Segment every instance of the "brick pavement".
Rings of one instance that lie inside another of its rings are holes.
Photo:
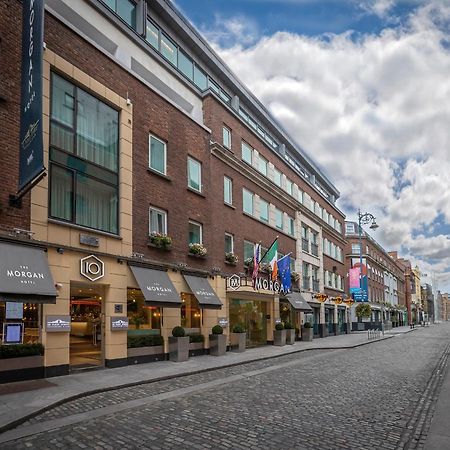
[[[256,362],[185,377],[131,387],[70,402],[36,417],[15,431],[25,433],[33,427],[35,433],[50,427],[50,431],[2,443],[7,449],[38,448],[223,448],[274,449],[278,448],[315,449],[375,449],[422,448],[429,424],[427,416],[437,391],[435,367],[442,363],[450,336],[450,326],[440,325],[351,350],[317,351],[287,355],[275,359]],[[419,429],[419,440],[414,440]]]

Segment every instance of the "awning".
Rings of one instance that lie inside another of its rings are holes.
[[[211,286],[206,278],[183,274],[184,277],[189,287],[194,295],[197,299],[199,303],[200,308],[207,309],[221,309],[222,303],[217,295]]]
[[[0,242],[0,301],[30,303],[56,303],[56,291],[53,279],[49,269],[48,261],[45,251],[40,248]]]
[[[286,298],[294,309],[307,313],[312,313],[313,311],[312,309],[307,302],[302,296],[300,292],[293,292],[286,295]]]
[[[181,299],[169,277],[166,271],[153,269],[137,266],[130,265],[130,268],[142,292],[147,305],[164,307],[179,307],[182,303]]]

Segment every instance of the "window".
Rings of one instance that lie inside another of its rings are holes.
[[[166,143],[152,135],[149,135],[149,167],[154,170],[162,174],[166,174]]]
[[[295,222],[294,218],[290,217],[288,217],[288,233],[292,236],[296,235],[295,234]]]
[[[170,62],[174,65],[177,66],[178,56],[178,50],[177,46],[173,43],[169,37],[168,37],[163,33],[161,33],[160,40],[160,50],[162,55]]]
[[[130,26],[134,29],[136,28],[136,6],[134,2],[130,0],[103,0],[106,5],[110,8]]]
[[[283,212],[277,208],[275,208],[275,226],[281,230],[283,230]]]
[[[208,80],[206,75],[196,64],[194,67],[194,84],[203,91],[204,90],[206,90]]]
[[[254,194],[244,188],[243,191],[243,211],[249,214],[253,215],[254,213]]]
[[[318,292],[319,292],[319,268],[314,266],[312,266],[312,270],[313,286],[313,291]]]
[[[154,233],[167,234],[167,212],[151,206],[149,211],[149,230],[150,234]]]
[[[179,50],[178,57],[178,68],[188,79],[192,81],[193,79],[193,70],[194,66],[193,62],[183,51]]]
[[[311,254],[315,255],[313,256],[318,256],[319,252],[318,239],[318,233],[314,232],[311,232]]]
[[[146,39],[155,49],[159,51],[159,28],[152,23],[151,21],[147,20],[146,25]]]
[[[252,259],[254,255],[254,243],[247,241],[244,240],[244,261],[249,260],[247,259]],[[261,256],[265,253],[261,252]]]
[[[251,165],[253,160],[252,156],[253,154],[253,148],[243,141],[241,146],[242,154],[242,159],[246,162]]]
[[[224,240],[225,246],[225,253],[234,253],[234,237],[232,234],[226,233],[225,234],[225,242]]]
[[[310,285],[310,276],[309,272],[310,266],[308,263],[303,262],[302,265],[302,269],[303,277],[302,275],[303,280],[302,281],[302,285],[303,289],[308,290],[310,290],[311,286]]]
[[[274,168],[274,182],[277,186],[281,187],[282,181],[282,175],[280,171],[278,169]]]
[[[118,234],[118,153],[119,149],[118,128],[118,112],[96,98],[52,72],[51,79],[50,162],[50,217],[95,229]]]
[[[361,249],[360,244],[356,244],[352,243],[351,246],[351,250],[352,254],[360,254]]]
[[[260,154],[259,156],[259,160],[258,169],[260,173],[267,177],[268,173],[268,160],[265,158]]]
[[[261,198],[259,203],[260,209],[260,220],[261,220],[268,223],[269,221],[269,203],[263,199]]]
[[[193,189],[197,191],[201,192],[202,188],[201,181],[201,163],[194,159],[188,156],[188,186]]]
[[[355,225],[352,223],[346,223],[345,225],[345,229],[346,233],[355,233]]]
[[[305,192],[300,189],[298,189],[298,201],[303,204],[304,202],[304,196]]]
[[[226,176],[224,176],[224,202],[227,204],[232,205],[233,200],[232,197],[232,180]]]
[[[181,311],[181,326],[192,329],[193,328],[200,328],[201,320],[201,310],[197,299],[193,294],[187,293],[182,292],[180,296],[182,300]]]
[[[293,182],[290,180],[286,178],[286,191],[288,194],[292,196],[293,194]]]
[[[193,221],[189,221],[189,236],[188,243],[191,244],[197,243],[202,244],[203,242],[202,229],[202,225],[198,223]]]
[[[151,333],[160,334],[161,322],[161,310],[159,307],[149,306],[145,303],[145,299],[140,289],[127,288],[127,314],[130,324],[130,329],[138,329],[137,325],[133,323],[136,317],[140,318],[139,330],[146,330],[147,333]],[[87,304],[85,308],[88,308]]]
[[[223,129],[223,144],[225,148],[231,149],[231,130],[224,126]]]
[[[306,226],[302,225],[301,229],[302,245],[302,250],[308,252],[309,252],[309,242],[308,229]]]

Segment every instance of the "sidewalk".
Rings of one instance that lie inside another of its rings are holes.
[[[400,327],[385,333],[384,338],[368,340],[367,332],[357,332],[347,335],[334,336],[320,339],[315,339],[311,342],[297,342],[293,345],[287,345],[282,347],[266,346],[247,350],[243,353],[227,352],[225,356],[215,357],[209,355],[194,357],[185,362],[179,363],[163,361],[111,369],[98,370],[41,380],[12,383],[5,385],[0,385],[0,433],[10,429],[34,415],[56,405],[78,397],[82,397],[94,393],[131,385],[171,378],[266,359],[309,350],[324,350],[352,348],[390,338],[397,334],[410,332],[409,327]],[[2,396],[1,392],[13,392]]]

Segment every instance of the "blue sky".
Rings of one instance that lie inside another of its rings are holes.
[[[450,0],[176,0],[176,4],[201,32],[224,60],[298,143],[324,170],[342,193],[338,204],[350,220],[354,220],[357,208],[376,214],[380,227],[374,236],[386,250],[397,250],[425,273],[435,274],[438,289],[450,292],[450,177],[446,174],[450,173],[450,76]]]

